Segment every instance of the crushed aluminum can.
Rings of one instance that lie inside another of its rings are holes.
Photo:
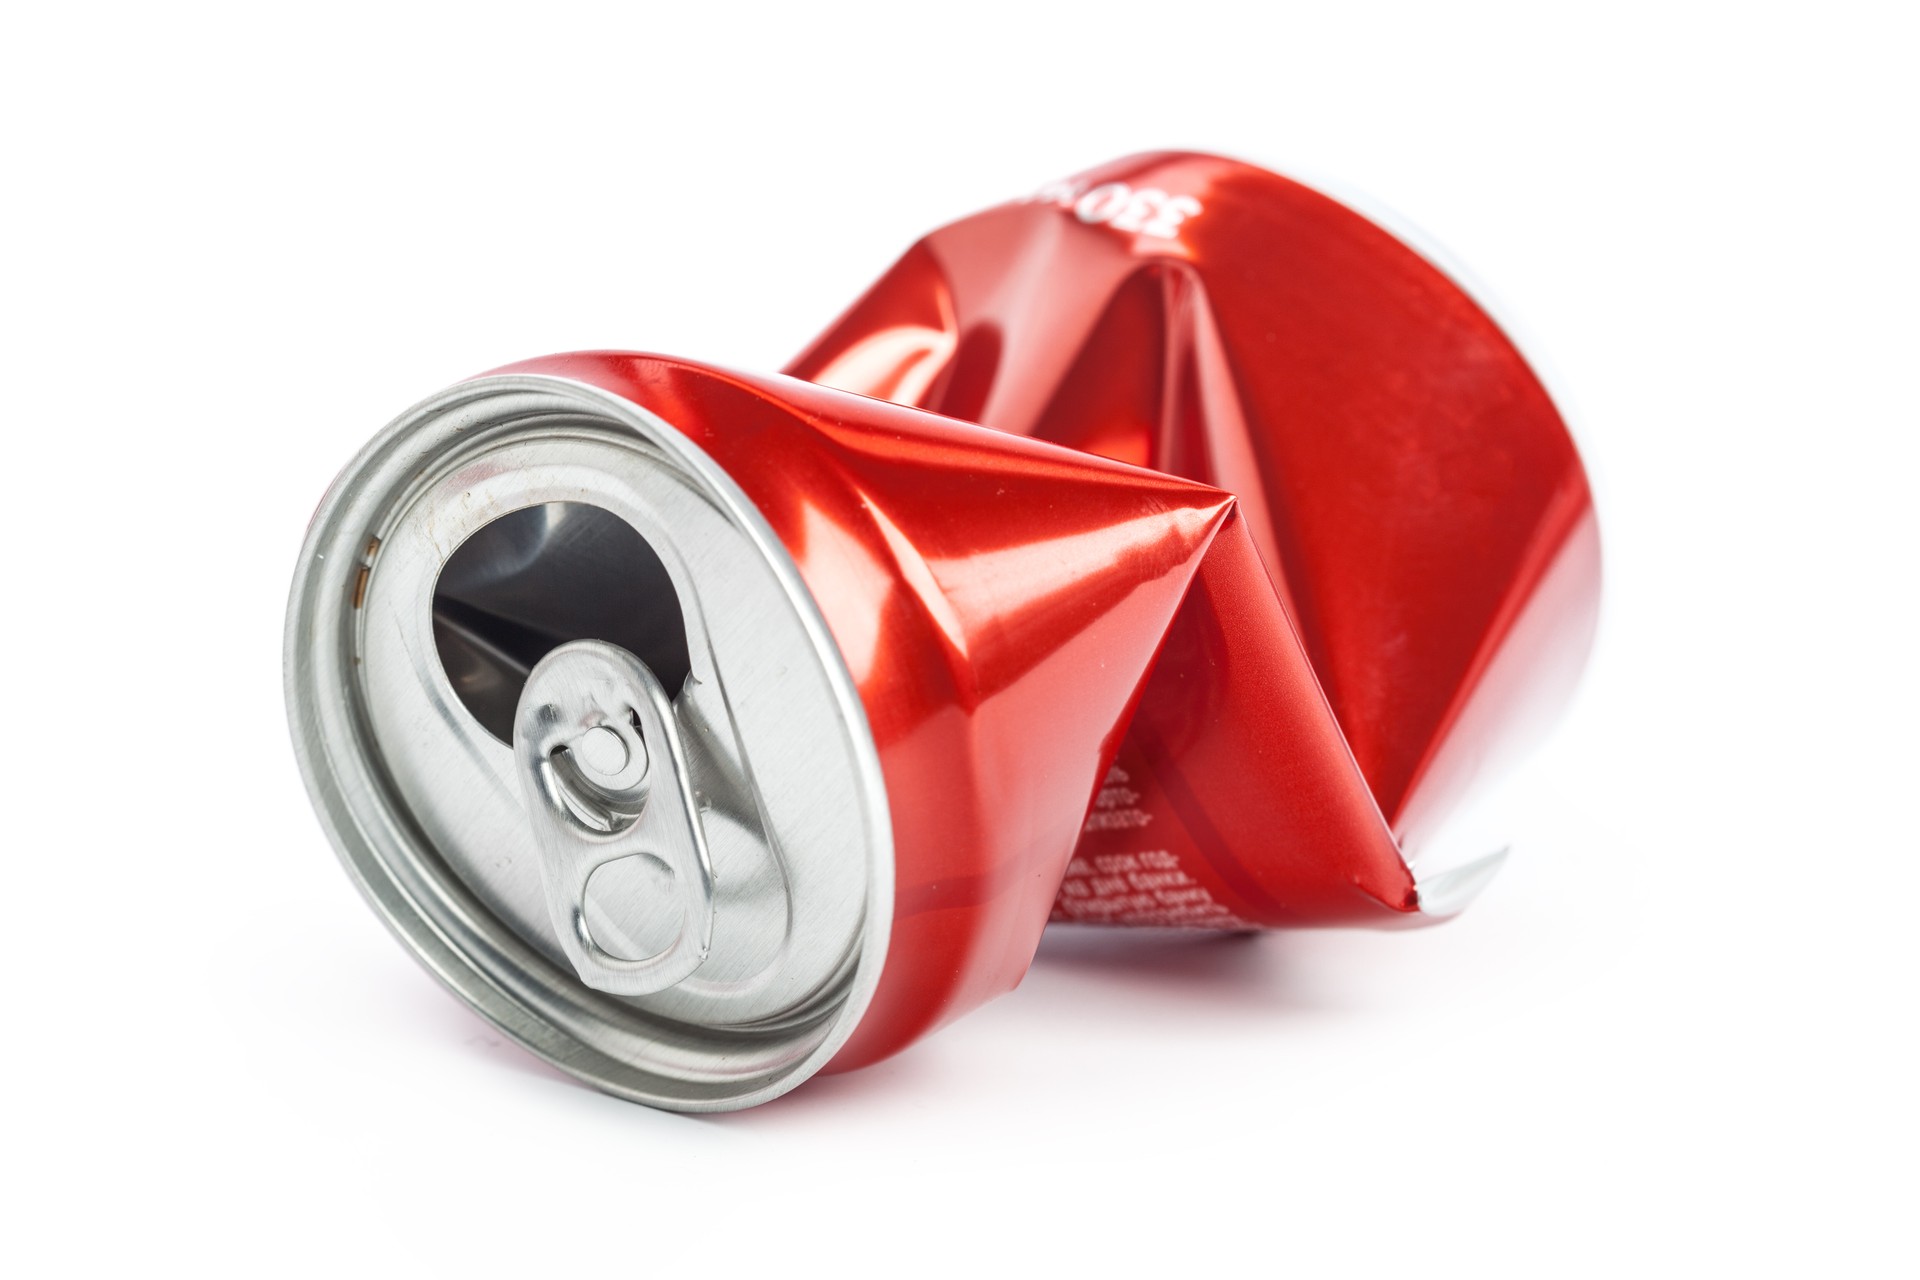
[[[1371,221],[1287,179],[1214,157],[1168,154],[1130,158],[933,233],[781,376],[753,377],[666,357],[606,352],[546,357],[462,383],[406,412],[347,466],[315,514],[288,606],[286,685],[296,751],[321,821],[368,900],[422,964],[502,1030],[575,1076],[621,1096],[678,1110],[732,1110],[776,1097],[815,1073],[877,1061],[1020,981],[1047,920],[1246,927],[1434,919],[1458,908],[1490,871],[1490,861],[1417,878],[1409,858],[1472,783],[1568,686],[1589,645],[1598,586],[1597,542],[1586,479],[1560,417],[1513,344],[1453,280]]]
[[[1167,151],[1123,158],[925,236],[787,370],[797,376],[1217,485],[1238,497],[1237,512],[1213,543],[1087,822],[1054,915],[1062,921],[1228,927],[1419,922],[1456,913],[1496,870],[1504,851],[1419,874],[1414,860],[1472,789],[1529,745],[1566,699],[1591,647],[1600,590],[1599,542],[1588,478],[1560,412],[1513,341],[1455,278],[1374,220],[1311,188],[1240,161]]]

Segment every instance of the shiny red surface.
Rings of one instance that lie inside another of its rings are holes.
[[[1288,179],[1219,157],[1166,152],[1115,161],[1044,195],[970,217],[927,236],[787,370],[792,374],[1213,484],[1239,497],[1182,606],[1083,838],[1057,917],[1139,923],[1290,925],[1388,920],[1418,910],[1418,895],[1401,851],[1416,849],[1491,765],[1520,746],[1565,697],[1590,645],[1599,591],[1598,543],[1588,483],[1571,439],[1541,384],[1497,324],[1441,270],[1356,212]],[[1184,197],[1176,225],[1142,229],[1115,183],[1161,210]]]
[[[1019,982],[1050,913],[1061,919],[1233,927],[1408,920],[1421,905],[1406,858],[1495,759],[1516,747],[1569,687],[1589,645],[1600,577],[1590,494],[1573,443],[1539,382],[1494,322],[1447,276],[1358,214],[1287,179],[1214,157],[1166,154],[1117,161],[1044,198],[1005,205],[935,232],[916,246],[789,370],[798,377],[749,377],[667,358],[609,352],[557,356],[512,367],[588,381],[652,410],[704,448],[748,494],[793,556],[857,682],[879,751],[897,847],[893,934],[875,1001],[833,1068],[873,1061]],[[1185,199],[1180,217],[1140,231],[1112,225],[1125,200],[1113,185]]]
[[[622,396],[664,418],[709,454],[746,492],[791,554],[852,672],[878,747],[895,837],[894,929],[877,994],[834,1069],[857,1066],[893,1052],[934,1027],[1016,985],[1030,963],[1085,815],[1168,629],[1208,549],[1221,535],[1243,538],[1229,495],[1211,487],[779,376],[754,378],[657,356],[587,352],[532,360],[500,371],[564,375]]]

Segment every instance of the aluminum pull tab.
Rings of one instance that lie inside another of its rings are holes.
[[[532,670],[516,705],[513,748],[553,929],[566,955],[586,986],[614,995],[643,995],[669,988],[696,971],[710,952],[714,919],[713,868],[691,785],[687,754],[668,695],[646,664],[625,649],[602,641],[581,640],[551,650]],[[678,930],[665,948],[642,958],[622,958],[595,941],[587,917],[587,891],[594,874],[607,865],[636,855],[664,865],[680,909]]]

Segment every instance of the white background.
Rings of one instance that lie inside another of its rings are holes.
[[[967,5],[698,10],[698,6],[19,6],[0,28],[6,457],[4,1091],[2,1267],[12,1274],[733,1274],[1102,1273],[1334,1275],[1913,1274],[1916,1122],[1914,478],[1916,34],[1907,5]],[[663,1115],[576,1088],[467,1014],[389,940],[336,865],[297,781],[280,706],[280,612],[306,518],[337,466],[398,409],[464,375],[548,350],[627,345],[752,369],[776,369],[924,230],[1091,164],[1159,145],[1233,152],[1368,192],[1449,246],[1517,320],[1576,419],[1600,485],[1608,581],[1603,640],[1578,704],[1505,802],[1517,855],[1465,918],[1422,934],[1324,933],[1232,941],[1051,935],[1022,989],[887,1064],[718,1120]]]

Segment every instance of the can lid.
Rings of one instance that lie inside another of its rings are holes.
[[[758,511],[713,460],[665,421],[624,399],[570,379],[515,374],[468,381],[403,413],[342,472],[316,514],[293,586],[286,638],[286,690],[296,750],[317,810],[361,890],[407,946],[454,991],[531,1050],[600,1088],[654,1105],[694,1111],[748,1107],[784,1092],[823,1066],[853,1030],[877,984],[892,925],[892,837],[877,752],[854,683],[791,557]]]

